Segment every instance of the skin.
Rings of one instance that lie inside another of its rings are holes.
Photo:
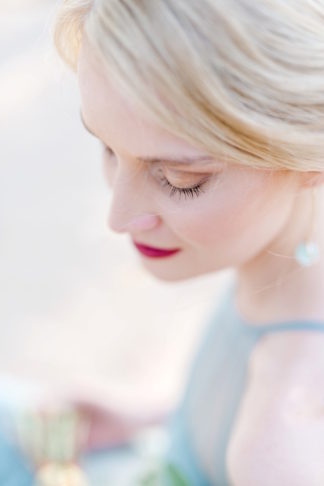
[[[295,301],[297,296],[310,286],[323,289],[323,268],[319,265],[314,269],[301,270],[292,257],[296,246],[307,234],[311,211],[311,186],[322,184],[322,174],[263,170],[231,164],[214,158],[206,166],[199,162],[190,167],[183,159],[180,166],[174,167],[168,163],[145,163],[138,159],[145,157],[165,158],[171,156],[181,159],[193,156],[209,156],[209,154],[170,133],[143,117],[133,100],[126,99],[113,84],[84,39],[79,59],[78,78],[81,96],[81,110],[83,121],[91,132],[96,135],[108,149],[104,154],[104,171],[113,196],[107,223],[112,231],[127,235],[130,239],[149,246],[166,249],[180,248],[180,252],[170,258],[154,259],[139,255],[146,270],[159,279],[165,281],[177,281],[232,267],[238,271],[237,306],[244,317],[261,324],[270,320],[309,316],[311,311],[324,320],[324,311],[320,296],[317,301],[309,301],[309,309]],[[205,181],[199,196],[170,195],[170,189],[161,183],[161,177],[166,178],[171,184],[180,188],[188,188]],[[286,259],[271,254],[278,253],[291,257]],[[321,192],[320,201],[322,215],[323,197]],[[280,282],[279,293],[276,285]]]

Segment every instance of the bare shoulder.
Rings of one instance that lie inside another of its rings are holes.
[[[269,333],[261,338],[250,356],[247,385],[233,428],[227,452],[227,466],[234,486],[280,485],[293,484],[297,486],[318,486],[324,482],[324,332],[307,330],[295,331]]]
[[[249,374],[251,378],[255,380],[259,378],[263,380],[272,378],[278,380],[283,381],[296,378],[300,381],[304,379],[312,379],[314,373],[324,373],[324,327],[323,331],[315,330],[294,330],[266,333],[259,341],[256,345],[250,357],[249,368]]]

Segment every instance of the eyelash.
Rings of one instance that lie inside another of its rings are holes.
[[[195,186],[188,188],[179,188],[175,186],[172,185],[168,180],[168,179],[163,176],[160,180],[161,180],[162,186],[170,189],[169,193],[170,197],[174,197],[178,193],[180,200],[182,195],[186,198],[190,196],[192,200],[195,197],[199,197],[200,194],[204,192],[202,188],[204,184],[205,183],[196,184]],[[110,158],[111,157],[115,154],[113,152],[109,147],[105,146],[104,145],[104,149]]]
[[[180,200],[183,194],[185,198],[190,197],[193,199],[195,197],[199,197],[199,195],[203,192],[204,192],[202,188],[203,184],[203,183],[198,184],[190,188],[179,188],[175,186],[173,186],[164,176],[161,180],[163,187],[166,187],[170,189],[170,197],[172,197],[176,194],[179,194]]]

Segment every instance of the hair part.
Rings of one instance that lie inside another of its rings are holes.
[[[257,168],[303,171],[324,171],[324,1],[274,0],[270,3],[264,0],[252,3],[248,0],[101,0],[65,0],[58,15],[55,30],[55,43],[62,56],[71,67],[76,70],[82,39],[84,35],[109,74],[123,91],[137,101],[141,108],[157,123],[172,133],[202,148],[217,157]]]

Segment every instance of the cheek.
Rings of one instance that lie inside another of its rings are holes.
[[[285,215],[285,207],[288,207],[288,201],[287,192],[284,187],[280,188],[274,181],[264,177],[249,177],[243,175],[236,180],[231,179],[231,184],[222,183],[211,195],[205,196],[201,202],[197,200],[195,209],[189,209],[178,213],[176,224],[177,232],[182,239],[195,246],[212,247],[232,247],[238,244],[242,247],[246,245],[258,245],[258,241],[265,242],[270,238],[282,222]],[[194,208],[194,201],[190,201],[191,205]]]

